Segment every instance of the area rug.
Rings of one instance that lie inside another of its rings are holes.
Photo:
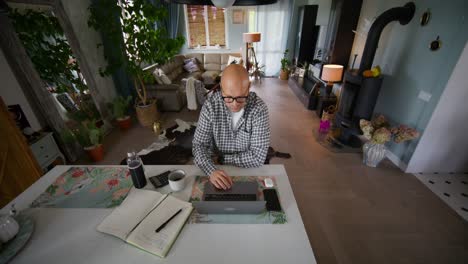
[[[260,214],[200,214],[194,210],[189,220],[189,223],[218,224],[283,224],[287,223],[286,215],[284,211],[267,211],[266,209]],[[275,177],[271,176],[232,176],[234,183],[237,182],[258,182],[258,187],[257,194],[258,200],[264,200],[263,196],[264,182],[263,184],[265,178],[271,178],[275,184],[277,186]],[[197,176],[195,179],[190,200],[190,202],[197,201],[201,201],[204,191],[205,184],[209,181],[207,176]]]
[[[359,148],[354,148],[343,144],[337,140],[329,133],[326,134],[318,132],[315,128],[312,132],[314,136],[318,143],[330,151],[336,153],[361,153],[363,149]]]
[[[162,135],[159,135],[158,139],[149,146],[138,153],[145,165],[183,165],[188,163],[192,158],[192,143],[196,128],[197,122],[186,122],[179,119],[175,119],[176,125],[173,126],[163,131]],[[291,154],[277,151],[271,147],[269,147],[266,159],[264,164],[270,164],[270,160],[275,157],[287,159],[291,158]],[[126,158],[122,158],[121,165],[126,165]]]
[[[37,198],[32,202],[31,207],[74,208],[111,208],[120,205],[127,195],[133,185],[127,168],[103,167],[72,167],[60,176]]]

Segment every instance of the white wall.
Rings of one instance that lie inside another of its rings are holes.
[[[0,95],[7,106],[12,105],[19,104],[27,119],[30,124],[32,129],[36,131],[41,129],[45,126],[34,112],[11,69],[6,59],[2,50],[0,49],[0,89]]]
[[[83,59],[87,61],[91,71],[93,73],[97,88],[102,96],[108,102],[112,101],[112,99],[116,97],[116,90],[111,76],[104,77],[100,76],[99,71],[100,66],[104,68],[107,64],[104,58],[103,52],[103,48],[97,48],[97,43],[102,43],[101,36],[93,29],[88,27],[87,22],[90,14],[88,8],[91,2],[90,0],[82,0],[78,1],[70,0],[62,0],[63,6],[73,28],[82,51],[85,56]]]
[[[468,95],[468,43],[467,43],[459,59],[434,112],[425,131],[408,165],[407,172],[417,173],[421,172],[425,173],[442,172],[468,172],[468,106],[466,102]]]

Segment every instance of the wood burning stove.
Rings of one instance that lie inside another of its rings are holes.
[[[377,47],[382,31],[386,25],[393,21],[399,21],[401,25],[405,25],[410,22],[414,15],[415,9],[414,3],[410,2],[401,7],[392,8],[386,11],[379,16],[372,25],[368,33],[359,69],[353,70],[349,70],[345,73],[339,107],[335,120],[335,126],[341,130],[339,141],[344,144],[355,147],[360,147],[360,142],[356,137],[360,134],[359,123],[360,118],[370,120],[383,82],[383,76],[369,78],[363,77],[362,73],[366,70],[371,69]]]

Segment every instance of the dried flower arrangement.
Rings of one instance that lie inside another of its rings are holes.
[[[365,138],[369,140],[375,144],[384,144],[389,141],[393,139],[394,143],[400,143],[408,140],[412,140],[419,137],[419,132],[415,129],[409,127],[405,125],[400,125],[396,127],[391,128],[389,123],[384,115],[379,115],[370,121],[363,119],[360,120],[360,127],[363,132]]]

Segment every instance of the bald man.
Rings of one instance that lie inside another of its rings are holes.
[[[212,154],[218,154],[225,165],[232,165],[240,167],[258,167],[264,164],[269,146],[270,136],[270,130],[267,105],[253,92],[249,92],[250,83],[247,71],[241,65],[233,64],[224,69],[221,80],[221,89],[213,93],[204,104],[201,111],[193,142],[193,152],[195,164],[208,176],[211,183],[219,189],[229,189],[233,183],[231,177],[224,171],[217,168],[212,159]]]

